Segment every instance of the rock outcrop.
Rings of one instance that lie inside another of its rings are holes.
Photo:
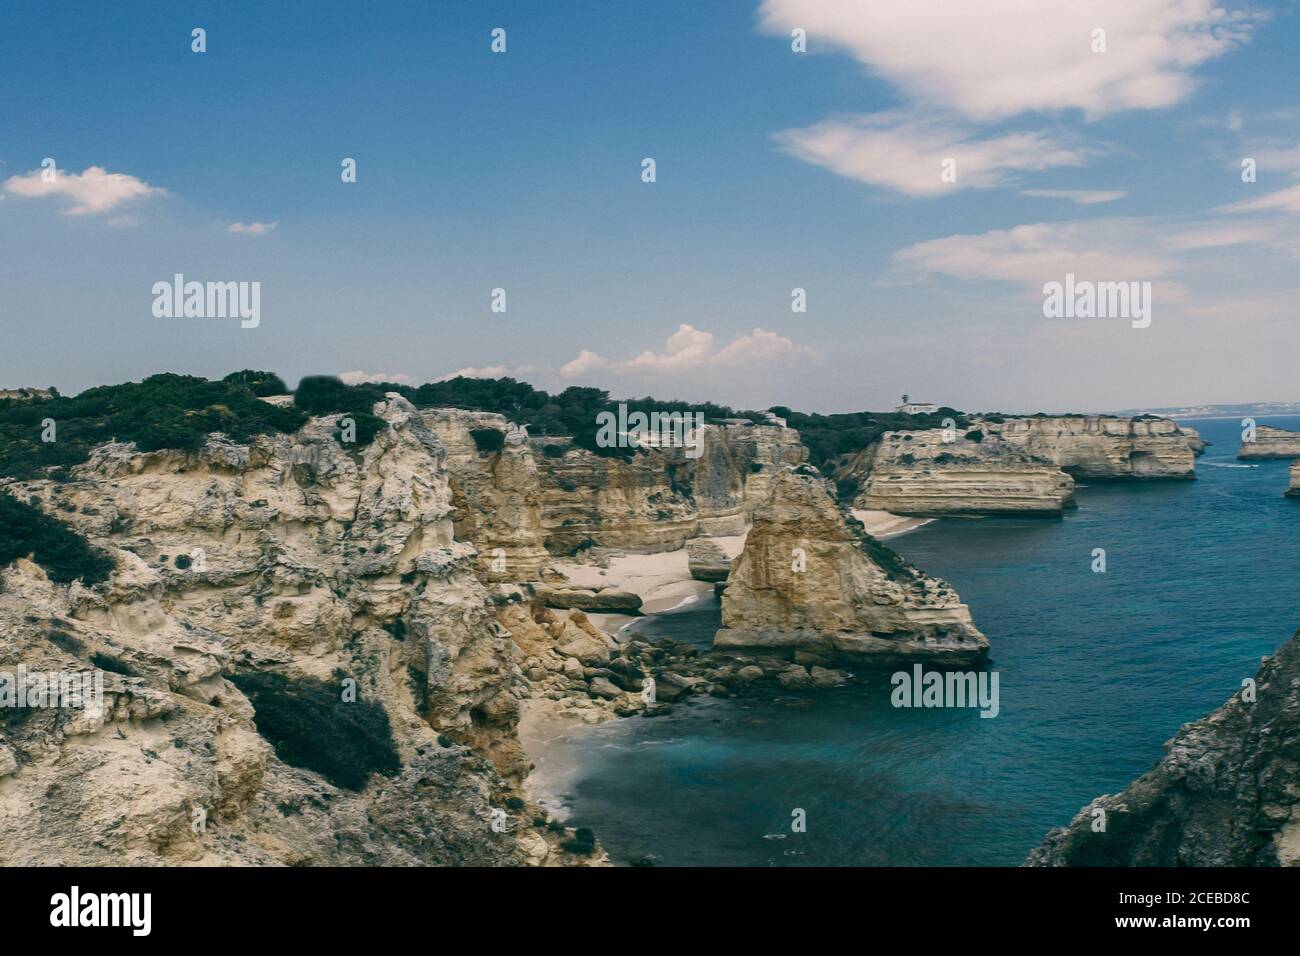
[[[772,476],[782,468],[807,460],[807,452],[794,429],[754,424],[710,424],[704,427],[700,457],[689,458],[682,447],[652,447],[628,456],[601,455],[573,446],[569,438],[530,438],[539,473],[542,534],[545,547],[552,555],[569,555],[593,546],[643,553],[677,550],[699,534],[725,535],[742,533],[755,506],[767,496]]]
[[[1166,419],[1083,416],[1013,418],[975,416],[961,429],[886,432],[876,443],[840,464],[834,475],[856,508],[928,516],[957,515],[994,515],[1057,516],[1073,505],[1074,479],[1101,480],[1194,479],[1194,457],[1205,445],[1199,436]]]
[[[1253,440],[1241,442],[1236,458],[1240,460],[1287,459],[1300,459],[1300,432],[1296,432],[1259,424],[1255,429]]]
[[[1073,503],[1074,481],[1052,461],[1026,453],[996,437],[975,432],[928,430],[909,432],[886,432],[877,443],[858,455],[845,469],[846,477],[861,488],[853,503],[856,508],[887,511],[897,514],[932,516],[957,515],[993,515],[1058,516]]]
[[[1052,831],[1026,861],[1035,866],[1300,866],[1300,634],[1296,634],[1262,665],[1252,683],[1207,717],[1184,726],[1166,746],[1166,756],[1119,794],[1099,797],[1081,811],[1067,826]]]
[[[1195,478],[1193,440],[1173,420],[1150,417],[1120,418],[1104,416],[1036,416],[1001,420],[978,418],[972,420],[972,427],[1035,456],[1048,459],[1074,477],[1092,480],[1118,479],[1125,480],[1189,479]]]
[[[688,568],[693,579],[709,582],[725,582],[730,574],[731,560],[719,544],[707,536],[690,540],[687,544]]]
[[[1289,471],[1289,486],[1287,490],[1284,494],[1288,497],[1300,497],[1300,459],[1291,464]]]
[[[541,516],[541,491],[535,459],[524,430],[507,422],[502,415],[453,409],[435,409],[422,412],[422,417],[443,442],[452,497],[454,530],[458,540],[473,543],[478,550],[476,569],[482,581],[535,581],[550,557],[543,544],[544,535]]]
[[[475,548],[454,538],[452,495],[443,445],[410,403],[392,394],[373,409],[387,424],[365,449],[340,446],[334,436],[337,416],[317,417],[293,435],[263,436],[244,446],[213,435],[199,452],[138,452],[133,445],[103,445],[64,482],[10,482],[5,490],[65,520],[116,561],[116,570],[104,585],[54,584],[30,561],[18,560],[0,572],[0,670],[104,671],[105,705],[99,712],[55,707],[0,710],[0,858],[11,865],[65,864],[534,864],[566,859],[553,832],[534,825],[517,790],[527,765],[513,730],[526,682],[515,663],[515,651],[474,571]]]
[[[742,552],[733,567],[722,601],[722,627],[715,636],[714,650],[752,649],[790,657],[800,664],[824,665],[839,661],[888,664],[917,659],[952,664],[978,662],[987,655],[988,641],[973,625],[969,611],[946,582],[922,574],[864,532],[860,523],[840,511],[826,482],[814,468],[803,466],[778,474],[768,500],[754,511],[752,526]]]
[[[808,461],[808,454],[796,429],[767,425],[726,423],[705,426],[701,457],[692,463],[691,489],[699,514],[699,534],[717,537],[742,534],[749,523],[753,509],[768,498],[773,478],[788,466],[796,466]]]

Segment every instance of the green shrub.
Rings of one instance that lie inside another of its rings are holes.
[[[276,407],[256,398],[247,386],[167,373],[148,377],[141,382],[91,388],[72,398],[61,397],[21,402],[0,402],[0,474],[25,479],[43,476],[48,469],[66,468],[85,461],[91,449],[109,441],[134,442],[142,452],[168,448],[190,451],[199,449],[210,432],[222,432],[235,442],[247,442],[259,434],[295,431],[306,419],[297,409]],[[41,441],[46,418],[55,421],[55,441]]]
[[[292,680],[273,672],[250,672],[229,678],[252,702],[258,731],[272,744],[278,757],[288,764],[318,773],[333,785],[353,791],[363,790],[373,773],[392,777],[402,768],[386,713],[380,704],[360,697],[354,702],[343,702],[341,686],[306,677]]]
[[[103,583],[115,567],[115,560],[95,549],[76,531],[37,508],[0,491],[0,566],[5,566],[19,558],[32,555],[35,562],[43,568],[52,582],[65,583],[80,579],[86,584]]]
[[[247,387],[253,395],[261,397],[265,396],[287,394],[289,390],[285,383],[276,373],[246,369],[226,376],[221,381],[228,383]]]

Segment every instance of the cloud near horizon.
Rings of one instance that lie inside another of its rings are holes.
[[[61,197],[73,204],[62,213],[71,216],[107,213],[125,204],[151,197],[168,195],[165,189],[151,186],[136,177],[121,173],[109,173],[103,167],[91,166],[79,174],[55,168],[52,181],[47,181],[44,177],[48,170],[39,169],[10,177],[2,186],[7,194],[25,198]]]
[[[561,378],[570,380],[600,369],[615,369],[632,372],[641,371],[668,373],[692,371],[704,368],[741,367],[761,364],[784,358],[798,356],[813,357],[814,351],[776,333],[758,328],[747,334],[739,336],[720,349],[714,349],[714,334],[683,323],[668,338],[662,351],[645,350],[631,359],[613,361],[586,349],[560,369]]]

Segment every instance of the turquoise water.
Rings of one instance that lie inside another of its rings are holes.
[[[1287,462],[1237,467],[1238,421],[1193,422],[1213,445],[1198,462],[1198,481],[1080,487],[1077,511],[1060,520],[979,519],[935,521],[890,543],[919,567],[952,581],[989,639],[1000,680],[1001,713],[985,720],[974,710],[897,710],[890,705],[888,673],[839,691],[784,692],[742,701],[702,700],[662,718],[620,720],[574,736],[570,755],[577,769],[564,786],[574,825],[593,826],[616,862],[649,856],[662,865],[1017,865],[1050,828],[1063,823],[1098,794],[1117,791],[1152,766],[1179,725],[1217,708],[1300,623],[1300,501],[1284,499]],[[646,634],[707,643],[719,623],[718,603],[711,600],[637,623]],[[1107,573],[1091,572],[1093,548],[1107,551]],[[806,832],[791,833],[792,811],[806,811]],[[1300,431],[1300,417],[1260,420]]]

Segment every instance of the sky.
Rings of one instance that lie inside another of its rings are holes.
[[[241,368],[277,370],[290,384],[310,373],[422,383],[455,374],[512,375],[549,390],[592,384],[613,393],[830,412],[893,407],[902,395],[973,411],[1061,411],[1300,399],[1300,11],[1292,0],[980,0],[724,0],[644,3],[426,0],[422,2],[8,3],[0,7],[0,387],[55,385],[65,393],[169,370],[216,377]],[[236,318],[158,317],[153,286],[180,273],[190,282],[260,282],[260,321],[248,329]],[[1150,283],[1150,325],[1121,317],[1046,317],[1045,284],[1080,281]],[[356,182],[343,182],[343,159],[356,160]]]

